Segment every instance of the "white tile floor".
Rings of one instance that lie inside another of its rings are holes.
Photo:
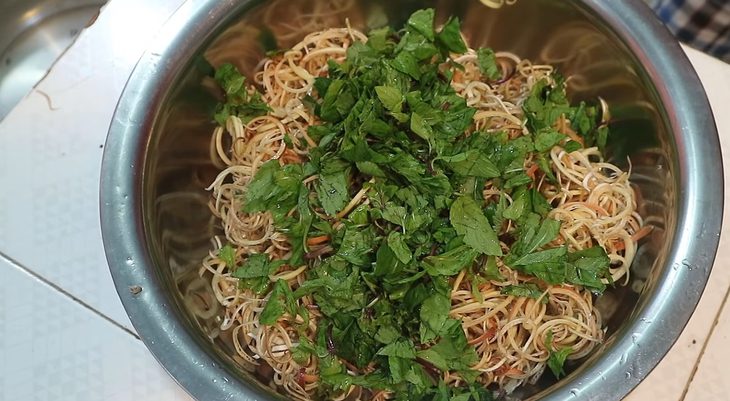
[[[107,130],[118,98],[133,67],[160,27],[183,2],[179,0],[128,0],[110,2],[102,11],[95,24],[82,33],[77,41],[59,61],[48,76],[0,125],[0,159],[5,168],[0,169],[0,183],[13,190],[0,193],[0,252],[32,270],[130,329],[131,324],[116,297],[111,296],[115,291],[106,266],[99,223],[99,172]],[[144,6],[145,13],[137,12]]]
[[[712,335],[706,343],[703,355],[696,368],[696,372],[686,388],[687,400],[727,400],[730,394],[730,375],[727,368],[727,363],[730,352],[727,347],[730,340],[730,305],[726,301],[723,309],[714,322]],[[730,290],[725,293],[725,302],[728,298]]]
[[[192,400],[189,396],[177,385],[157,363],[138,338],[117,323],[106,319],[40,280],[6,259],[0,257],[0,351],[0,401],[87,401]]]
[[[116,294],[105,261],[100,235],[98,196],[99,168],[108,124],[126,77],[156,31],[179,6],[185,7],[183,0],[112,0],[92,27],[86,30],[44,81],[0,125],[0,231],[0,401],[58,400],[191,400],[165,373],[136,337]],[[729,251],[721,252],[698,310],[668,356],[626,400],[699,401],[730,400],[730,382],[724,362],[730,359],[730,306],[725,304],[730,286],[730,269],[725,268],[730,261],[729,236],[723,236],[721,247]],[[724,155],[730,154],[730,119],[726,106],[730,103],[730,66],[689,50],[715,109]],[[730,170],[726,170],[726,187],[730,188]],[[146,14],[134,12],[144,3]]]
[[[105,259],[100,235],[98,198],[100,165],[107,129],[118,97],[132,68],[158,29],[181,4],[182,0],[126,0],[110,2],[92,27],[85,32],[54,67],[52,73],[0,124],[0,184],[4,189],[0,195],[0,401],[89,401],[192,400],[157,363],[136,335],[116,295]],[[137,12],[144,5],[145,14]]]

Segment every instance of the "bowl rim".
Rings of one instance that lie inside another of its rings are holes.
[[[639,384],[670,349],[687,323],[697,304],[708,280],[718,245],[723,213],[723,174],[719,140],[710,105],[698,76],[681,47],[643,2],[628,0],[582,0],[584,7],[599,16],[641,63],[656,87],[657,95],[664,105],[677,151],[677,212],[676,230],[655,295],[633,314],[633,322],[623,328],[624,332],[600,357],[588,362],[579,375],[571,374],[550,388],[550,394],[541,393],[531,398],[553,401],[570,399],[619,400]],[[165,25],[133,70],[119,100],[110,125],[102,161],[100,191],[101,227],[106,256],[117,292],[136,331],[158,361],[185,390],[196,399],[270,399],[271,395],[254,385],[247,384],[203,348],[198,337],[192,335],[171,309],[155,270],[145,238],[141,196],[148,135],[158,115],[157,110],[181,69],[207,39],[235,14],[256,1],[223,2],[186,0]],[[643,342],[652,338],[651,347]]]

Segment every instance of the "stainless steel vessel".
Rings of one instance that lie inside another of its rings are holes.
[[[611,106],[614,119],[610,154],[614,162],[628,168],[626,155],[631,157],[632,179],[642,192],[641,212],[654,230],[640,248],[631,271],[631,282],[608,293],[601,301],[608,325],[607,340],[583,363],[557,384],[547,380],[517,392],[518,398],[553,400],[620,400],[645,377],[671,347],[694,310],[708,278],[718,242],[722,216],[723,184],[720,150],[714,120],[702,86],[683,51],[642,2],[629,0],[603,1],[523,0],[499,10],[488,9],[477,0],[448,1],[402,0],[223,1],[206,0],[185,3],[135,69],[122,96],[111,125],[104,156],[101,191],[102,226],[108,262],[120,296],[134,326],[151,351],[179,383],[199,400],[276,399],[257,372],[246,371],[230,355],[230,346],[217,330],[219,312],[197,273],[200,261],[207,251],[213,230],[205,189],[217,172],[209,160],[209,138],[213,128],[210,115],[216,101],[204,83],[211,64],[235,60],[242,70],[250,72],[272,42],[285,47],[307,32],[300,31],[342,25],[347,16],[355,27],[400,24],[411,11],[428,6],[436,7],[441,18],[454,13],[462,18],[466,35],[473,46],[486,45],[557,65],[564,74],[572,76],[570,89],[575,99],[604,98]],[[314,4],[326,1],[329,14],[302,20]],[[299,15],[299,28],[290,21]]]

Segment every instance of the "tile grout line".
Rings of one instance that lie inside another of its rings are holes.
[[[99,317],[133,337],[137,340],[141,338],[134,332],[113,319],[72,294],[58,285],[50,281],[44,277],[28,268],[16,260],[1,252],[0,253],[0,258],[6,261],[12,265],[40,282],[70,299],[91,313]]]
[[[702,346],[701,350],[692,370],[688,381],[681,396],[680,401],[685,401],[692,383],[698,371],[700,364],[708,346],[717,327],[718,326],[720,317],[725,308],[728,304],[727,302],[730,297],[730,286],[726,291],[722,302],[714,319],[706,340]]]

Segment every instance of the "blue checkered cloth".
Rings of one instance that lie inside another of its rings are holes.
[[[712,55],[730,63],[730,0],[646,0],[658,16],[679,40],[697,49]]]

